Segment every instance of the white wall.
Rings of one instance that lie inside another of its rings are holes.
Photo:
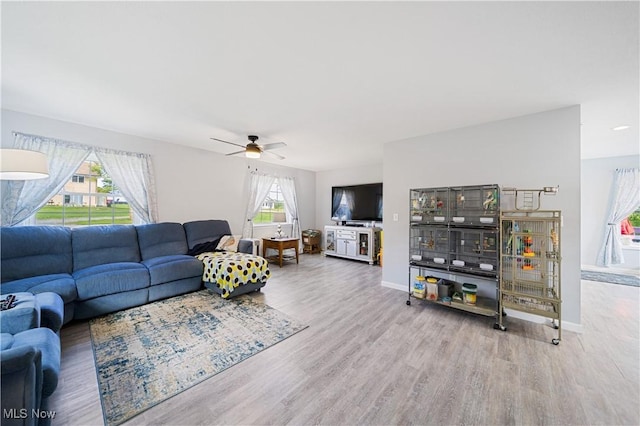
[[[325,225],[335,225],[335,221],[331,221],[332,193],[332,186],[338,186],[383,182],[382,164],[376,164],[374,165],[317,172],[316,175],[316,197],[315,204],[316,228],[322,230]],[[383,193],[387,190],[383,185]]]
[[[640,168],[640,156],[623,156],[606,158],[582,160],[582,169],[581,207],[582,215],[581,248],[581,261],[583,265],[596,266],[596,258],[603,242],[615,170],[621,168]],[[611,266],[625,268],[640,268],[640,251],[631,249],[622,251],[625,259],[625,264]]]
[[[564,222],[562,230],[562,276],[563,320],[577,325],[581,323],[580,310],[580,106],[574,106],[557,110],[388,143],[384,147],[384,212],[385,222],[383,283],[408,289],[409,229],[409,192],[410,188],[484,184],[498,184],[502,187],[535,188],[559,185],[561,189],[556,197],[545,197],[543,207],[550,210],[562,210]],[[397,212],[399,221],[390,220]]]
[[[6,110],[2,110],[2,146],[11,146],[13,130],[84,143],[152,154],[158,190],[160,220],[182,222],[199,219],[227,218],[234,233],[241,233],[246,197],[246,180],[248,168],[294,176],[296,180],[302,229],[311,228],[322,229],[324,225],[333,224],[330,218],[332,186],[384,182],[385,250],[383,281],[407,287],[408,239],[409,188],[416,187],[466,185],[496,183],[500,185],[533,188],[560,184],[559,195],[545,199],[544,208],[563,210],[564,224],[562,231],[563,277],[563,319],[580,324],[580,209],[580,138],[579,133],[580,111],[578,106],[389,143],[384,147],[384,164],[314,173],[247,160],[241,157],[226,157],[215,153]],[[597,191],[593,191],[594,197],[583,204],[584,228],[582,234],[584,238],[596,219],[586,211],[598,211]],[[611,184],[600,182],[605,178],[595,178],[593,186],[589,180],[591,173],[584,172],[585,190],[591,186],[608,191]],[[582,250],[587,264],[589,255],[586,240]],[[399,213],[399,222],[392,222],[393,213]],[[585,159],[586,170],[591,170],[591,164]],[[627,166],[616,163],[613,168]]]
[[[229,157],[212,152],[75,124],[2,109],[1,147],[9,147],[13,142],[12,131],[51,137],[85,144],[151,154],[155,173],[160,221],[182,222],[205,219],[225,219],[229,221],[233,233],[241,234],[244,220],[247,196],[247,179],[249,170],[258,170],[295,178],[299,204],[302,229],[315,226],[315,195],[316,185],[314,172],[283,167],[241,157]]]

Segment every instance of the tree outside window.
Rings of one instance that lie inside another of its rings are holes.
[[[624,220],[622,222],[620,228],[621,235],[626,239],[627,243],[631,243],[640,245],[640,209],[638,209],[629,216]]]
[[[628,219],[631,224],[634,228],[640,228],[640,209],[638,209],[628,217]]]
[[[267,197],[263,203],[261,208],[253,219],[253,224],[262,224],[281,223],[286,222],[286,216],[284,200],[278,181],[276,180],[272,186]]]

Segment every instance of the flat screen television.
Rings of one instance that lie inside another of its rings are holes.
[[[365,184],[346,186],[336,186],[332,187],[332,205],[331,220],[338,221],[383,221],[383,183],[373,183],[371,184]]]

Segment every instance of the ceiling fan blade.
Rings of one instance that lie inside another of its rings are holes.
[[[238,154],[245,154],[246,151],[244,150],[240,151],[238,151],[231,153],[225,154],[226,156],[230,156]]]
[[[236,143],[230,142],[223,140],[211,137],[210,139],[221,142],[229,144],[240,147],[244,148],[245,146],[246,145],[241,145]]]
[[[286,158],[282,156],[273,152],[269,151],[263,151],[263,155],[264,154],[274,157],[278,159],[283,160]]]
[[[283,142],[278,142],[276,143],[272,143],[261,146],[262,150],[264,151],[276,149],[288,146]]]

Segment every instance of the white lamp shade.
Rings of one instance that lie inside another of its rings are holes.
[[[260,148],[256,145],[249,144],[246,148],[245,152],[245,156],[248,158],[252,158],[256,159],[261,157],[261,152]]]
[[[43,153],[34,151],[15,149],[0,149],[0,180],[28,180],[48,178],[49,177],[47,161],[46,157]]]

